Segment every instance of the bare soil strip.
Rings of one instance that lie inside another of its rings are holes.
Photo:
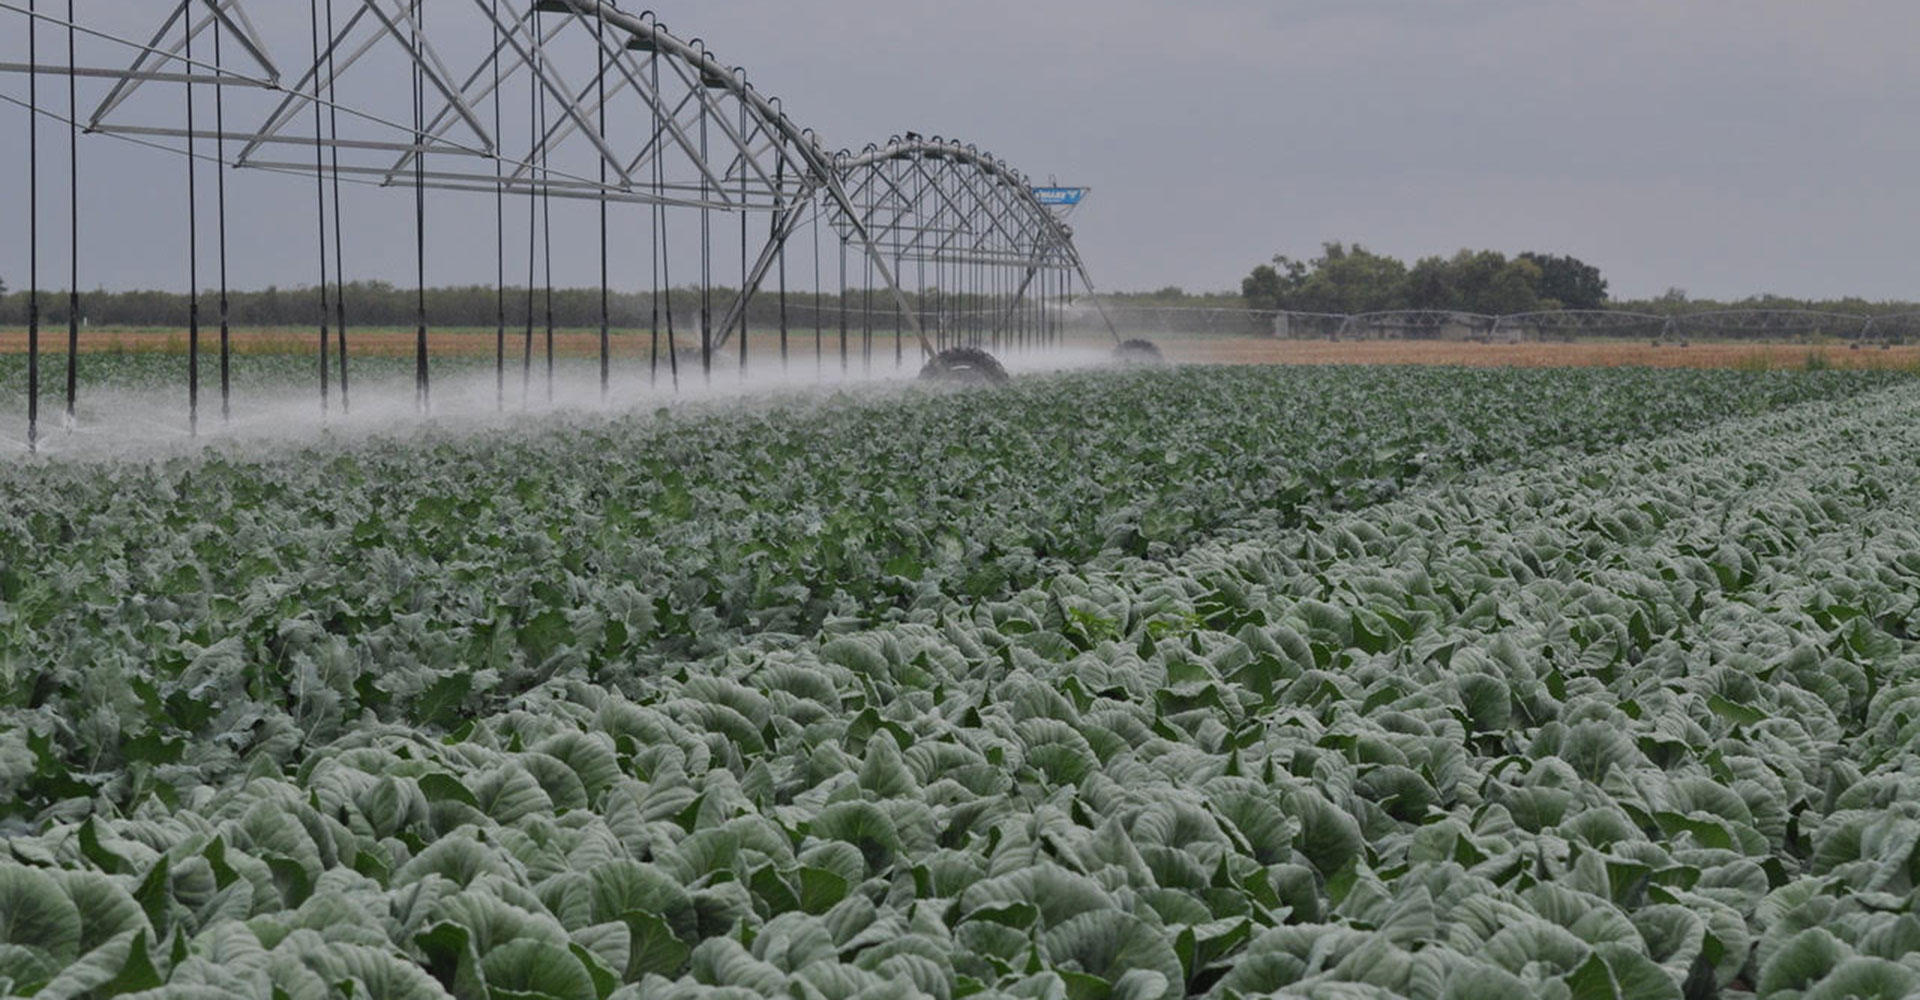
[[[1920,365],[1920,346],[1851,349],[1846,345],[1724,343],[1654,346],[1647,342],[1599,342],[1488,344],[1450,341],[1352,341],[1198,338],[1162,341],[1160,345],[1170,360],[1191,363],[1257,364],[1421,364],[1496,367],[1544,367],[1635,366],[1715,368],[1799,368],[1824,366],[1851,368],[1910,368]]]
[[[1852,348],[1845,344],[1741,343],[1722,342],[1656,346],[1644,341],[1587,341],[1571,343],[1478,343],[1459,341],[1343,341],[1171,336],[1155,339],[1169,360],[1182,363],[1239,364],[1411,364],[1522,367],[1640,366],[1718,368],[1802,368],[1811,367],[1920,369],[1920,345]],[[81,353],[187,353],[189,337],[183,329],[97,329],[82,332]],[[232,332],[233,351],[244,355],[317,353],[317,333],[311,330],[251,328]],[[349,330],[351,353],[364,356],[411,357],[415,349],[415,331],[391,328]],[[493,330],[445,329],[429,333],[429,351],[435,356],[491,357],[496,347]],[[598,330],[567,329],[554,333],[554,354],[566,358],[598,357]],[[624,330],[612,333],[611,350],[615,358],[647,360],[655,349],[648,331]],[[766,358],[779,355],[778,333],[757,330],[748,342],[749,357]],[[814,358],[814,333],[810,328],[789,333],[789,351],[793,358]],[[0,329],[0,353],[24,353],[28,347],[26,330]],[[508,330],[505,353],[510,363],[526,355],[525,330]],[[875,362],[894,354],[894,334],[876,330],[871,347]],[[49,356],[65,353],[65,330],[43,330],[41,348]],[[820,357],[837,360],[840,352],[837,329],[823,332]],[[699,354],[699,335],[680,331],[675,338],[684,357]],[[1074,338],[1069,347],[1102,352],[1111,346],[1104,338]],[[862,335],[855,329],[848,344],[849,358],[857,362],[863,353]],[[545,358],[545,331],[536,329],[531,352],[535,360]],[[210,354],[217,349],[217,330],[202,330],[201,350]],[[720,361],[738,357],[737,340],[715,354]],[[904,348],[909,362],[918,357],[910,337]]]

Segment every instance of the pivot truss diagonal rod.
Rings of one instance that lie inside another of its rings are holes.
[[[837,154],[700,42],[602,0],[311,0],[297,17],[265,0],[166,0],[109,6],[54,0],[0,0],[0,36],[20,40],[0,63],[0,102],[25,108],[28,200],[29,444],[39,447],[39,333],[43,319],[68,324],[65,421],[73,426],[81,323],[82,204],[94,188],[119,181],[109,143],[174,152],[188,161],[178,183],[191,346],[186,427],[201,432],[201,252],[216,251],[218,311],[221,426],[238,419],[230,367],[233,329],[249,324],[249,297],[231,290],[253,263],[249,242],[285,236],[254,220],[281,216],[245,199],[305,200],[316,280],[282,323],[316,331],[321,407],[348,413],[348,298],[361,328],[382,323],[354,281],[379,280],[350,250],[386,242],[383,232],[355,235],[354,219],[411,217],[416,378],[420,406],[426,409],[436,307],[426,288],[429,219],[452,218],[438,207],[468,197],[494,226],[495,405],[505,408],[509,315],[527,316],[526,368],[543,293],[549,328],[597,330],[599,399],[612,394],[623,335],[645,326],[649,369],[678,373],[688,315],[698,315],[702,368],[734,357],[744,373],[754,324],[776,326],[781,364],[794,352],[793,327],[814,326],[818,354],[826,327],[840,326],[871,369],[876,335],[893,328],[895,365],[905,365],[908,339],[927,354],[958,343],[1039,343],[1054,329],[1069,275],[1092,291],[1070,230],[1036,198],[1025,176],[973,146],[912,135]],[[39,200],[43,167],[68,173],[71,240],[66,315],[42,316]],[[552,287],[573,259],[568,246],[591,247],[595,307],[571,313]],[[610,285],[644,266],[653,288],[634,309]],[[39,141],[45,123],[65,125],[65,158]],[[671,291],[676,257],[681,275],[698,275],[697,301]],[[241,169],[263,181],[281,174],[303,179],[307,189],[239,181]],[[811,298],[790,288],[790,271],[816,275]],[[65,102],[44,100],[49,78],[65,85]],[[513,246],[529,253],[528,269],[507,266]],[[83,173],[81,146],[104,145]],[[842,288],[820,288],[821,276],[839,272]],[[778,300],[755,308],[763,283]],[[567,207],[592,202],[591,216]]]

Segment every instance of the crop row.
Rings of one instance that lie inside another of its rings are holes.
[[[322,734],[317,706],[346,700],[324,682],[224,716],[210,745],[152,742],[115,770],[109,798],[138,803],[119,818],[55,810],[45,831],[12,839],[0,875],[1,974],[52,995],[153,986],[155,996],[612,997],[1486,997],[1903,997],[1920,986],[1914,720],[1920,717],[1918,400],[1894,390],[1755,417],[1408,494],[1358,510],[1298,509],[1289,522],[1251,514],[1227,534],[1146,559],[1113,551],[994,596],[937,590],[893,620],[833,623],[817,636],[750,635],[698,660],[591,665],[571,658],[445,737],[365,713]],[[184,690],[244,689],[258,668],[234,649],[191,665]],[[20,769],[51,750],[48,727],[0,751]],[[208,784],[198,754],[230,754],[247,778]]]
[[[292,766],[303,749],[352,731],[363,719],[444,729],[552,676],[603,677],[725,651],[747,635],[803,636],[925,617],[952,599],[998,600],[1062,573],[1135,555],[1163,559],[1202,539],[1295,524],[1306,513],[1365,507],[1417,486],[1537,464],[1743,413],[1858,392],[1888,376],[1707,373],[1249,369],[1043,379],[991,394],[938,394],[543,424],[523,432],[443,433],[287,451],[236,448],[167,462],[21,463],[0,475],[0,746],[36,748],[0,772],[0,800],[18,822],[61,800],[120,802],[220,779],[263,756]],[[168,779],[135,780],[142,762],[165,762]]]

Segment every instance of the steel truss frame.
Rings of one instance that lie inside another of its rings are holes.
[[[1349,316],[1344,326],[1342,336],[1383,337],[1395,334],[1407,339],[1429,339],[1439,337],[1445,330],[1462,328],[1474,331],[1481,336],[1489,335],[1498,320],[1496,316],[1446,309],[1417,309],[1372,312]]]
[[[1899,314],[1871,317],[1863,326],[1859,339],[1861,343],[1876,343],[1884,348],[1920,340],[1920,313],[1903,313]]]
[[[842,151],[835,162],[859,215],[835,214],[832,226],[847,236],[855,224],[864,221],[878,246],[895,258],[914,261],[939,259],[1007,266],[1028,266],[1036,262],[1066,264],[1073,262],[1070,234],[1059,220],[1036,200],[1026,178],[996,158],[955,141],[892,138],[886,145],[870,144],[857,153]]]
[[[629,14],[607,0],[434,0],[327,0],[327,25],[308,48],[261,29],[258,0],[170,0],[152,31],[134,37],[13,0],[0,0],[0,10],[77,33],[123,57],[84,65],[0,64],[0,72],[49,74],[99,83],[106,88],[76,125],[86,132],[182,151],[232,168],[323,176],[334,182],[766,214],[774,216],[767,240],[712,336],[716,351],[744,324],[746,309],[790,237],[816,211],[864,255],[927,354],[933,352],[895,267],[930,255],[952,261],[1025,266],[1028,285],[1043,267],[1071,268],[1092,289],[1068,227],[1034,199],[1023,175],[969,145],[902,139],[855,154],[833,153],[748,82],[745,70],[720,62],[701,41],[675,35],[649,13]],[[223,124],[183,126],[138,109],[163,89],[175,108],[182,88],[217,88],[229,103]],[[395,95],[354,95],[396,63],[424,86],[417,107],[398,113]],[[544,120],[522,137],[499,129],[500,107],[511,101],[538,100]],[[210,58],[209,34],[229,40],[231,59]],[[900,184],[906,172],[924,177],[912,198]]]
[[[1722,310],[1678,315],[1672,318],[1671,332],[1686,337],[1729,337],[1764,339],[1785,335],[1800,339],[1826,335],[1845,336],[1858,342],[1863,339],[1873,320],[1866,316],[1818,311],[1755,308]]]
[[[406,186],[416,157],[434,156],[424,186],[439,189],[518,193],[741,211],[769,211],[832,185],[832,160],[816,138],[750,85],[743,70],[720,63],[699,40],[683,41],[648,14],[630,15],[606,0],[512,0],[516,15],[499,0],[437,0],[430,24],[423,0],[343,0],[340,23],[324,35],[319,55],[279,51],[259,31],[243,0],[173,0],[159,26],[143,43],[79,22],[79,32],[126,48],[129,64],[69,67],[42,62],[37,72],[110,81],[111,87],[84,122],[88,132],[149,140],[223,139],[235,147],[228,166],[303,173],[340,171],[345,181]],[[139,92],[156,84],[192,84],[263,92],[273,100],[266,114],[231,113],[235,127],[217,130],[129,120],[127,109]],[[422,128],[338,93],[383,51],[422,73],[434,96]],[[514,143],[495,131],[484,107],[524,79],[552,104],[556,119],[528,141]],[[198,57],[184,55],[191,40],[208,35],[218,24],[250,59],[240,67],[212,62],[204,44]],[[315,104],[338,112],[363,127],[359,136],[313,135],[302,127]],[[278,151],[318,146],[347,157],[339,166],[279,158]],[[492,45],[466,46],[457,56],[435,41],[435,32],[472,38],[491,34]],[[659,120],[659,129],[637,128],[620,137],[599,125],[601,110],[626,123]],[[34,15],[42,24],[64,29],[66,18],[45,11]],[[565,66],[584,62],[589,78],[577,84]],[[659,186],[647,180],[656,159],[667,163]],[[0,0],[0,10],[29,14],[19,0]],[[697,141],[702,125],[718,140],[718,150]],[[600,179],[589,169],[605,162],[611,179]],[[26,72],[23,64],[0,64],[0,72]]]
[[[1019,277],[998,291],[989,336],[997,339],[1023,307],[1035,283],[1049,271],[1073,273],[1091,293],[1092,281],[1064,220],[1037,200],[1026,176],[974,145],[908,133],[856,151],[841,150],[831,161],[842,197],[797,201],[776,214],[772,238],[745,281],[745,293],[719,324],[717,335],[722,344],[739,328],[751,295],[758,290],[787,241],[805,220],[817,212],[843,241],[859,240],[873,259],[893,262],[888,277],[927,354],[936,352],[924,320],[916,318],[898,282],[907,264],[1011,270]]]
[[[1755,339],[1831,337],[1853,343],[1890,345],[1920,341],[1920,313],[1869,315],[1790,309],[1731,309],[1667,315],[1619,310],[1559,310],[1497,315],[1444,310],[1394,310],[1355,314],[1192,307],[1111,305],[1110,309],[1130,328],[1217,330],[1220,316],[1242,317],[1244,327],[1291,331],[1292,336],[1430,339],[1450,330],[1464,330],[1477,337],[1543,340],[1581,336],[1683,342],[1690,338]]]
[[[1500,316],[1495,322],[1490,335],[1515,340],[1531,338],[1537,340],[1561,339],[1570,340],[1579,336],[1596,336],[1659,339],[1669,337],[1672,324],[1672,317],[1626,311],[1592,310],[1552,310]]]

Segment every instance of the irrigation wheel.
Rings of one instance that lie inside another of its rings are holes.
[[[989,352],[971,347],[956,347],[941,351],[926,363],[919,375],[921,380],[960,383],[1003,384],[1011,379],[1002,365]]]
[[[1119,363],[1125,365],[1154,365],[1164,363],[1164,356],[1156,344],[1149,340],[1141,339],[1129,339],[1119,344],[1113,351],[1113,357]]]

